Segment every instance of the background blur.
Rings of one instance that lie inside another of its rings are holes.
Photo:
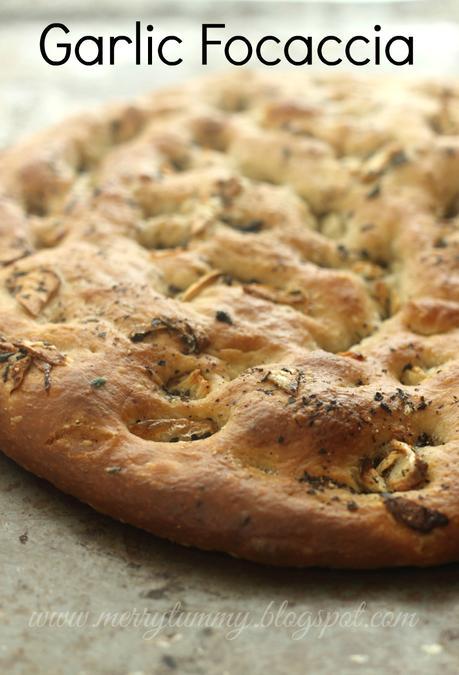
[[[283,39],[295,34],[318,36],[334,33],[344,38],[361,32],[370,38],[374,36],[373,26],[377,23],[383,26],[382,37],[400,34],[415,36],[415,67],[392,68],[407,75],[415,71],[435,76],[459,72],[459,0],[362,0],[358,2],[317,0],[242,0],[229,2],[224,0],[44,0],[0,0],[0,147],[53,122],[68,114],[110,98],[121,98],[141,93],[162,85],[182,81],[190,76],[229,67],[216,48],[212,53],[211,64],[207,67],[200,66],[200,27],[203,22],[224,22],[227,26],[228,35],[241,33],[252,39],[272,32]],[[133,34],[136,18],[153,24],[156,38],[168,33],[178,34],[184,41],[180,49],[185,62],[178,67],[167,67],[159,63],[152,66],[135,66],[130,48],[120,49],[116,66],[83,67],[74,59],[66,65],[55,67],[46,64],[39,53],[39,40],[42,30],[51,22],[64,22],[70,29],[75,41],[84,34],[100,35]],[[388,68],[380,66],[378,72]]]

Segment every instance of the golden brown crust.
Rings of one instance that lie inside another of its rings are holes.
[[[274,564],[361,567],[434,564],[459,559],[459,86],[382,78],[269,76],[243,73],[194,83],[135,103],[76,119],[3,153],[0,174],[0,447],[20,464],[102,511],[178,542]]]

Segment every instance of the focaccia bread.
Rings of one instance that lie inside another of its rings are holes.
[[[1,155],[0,173],[0,448],[23,466],[101,511],[177,542],[273,564],[354,567],[434,564],[459,559],[459,84],[372,77],[239,73],[203,80],[71,120]]]

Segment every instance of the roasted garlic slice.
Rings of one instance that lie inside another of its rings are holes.
[[[33,270],[24,272],[18,271],[13,272],[7,280],[7,287],[10,293],[15,297],[16,301],[34,317],[38,317],[42,310],[55,295],[60,287],[60,280],[57,274],[53,270],[43,267]]]
[[[426,373],[422,367],[418,366],[413,366],[405,368],[402,374],[401,378],[401,382],[406,385],[416,385],[423,381],[426,377]]]
[[[201,370],[198,368],[191,372],[183,374],[169,381],[165,387],[168,393],[174,396],[178,396],[184,399],[198,399],[203,398],[209,394],[210,390],[210,383],[202,374]]]
[[[389,445],[387,454],[375,467],[368,462],[364,463],[361,475],[361,482],[364,488],[371,492],[394,492],[411,490],[420,486],[425,482],[427,471],[427,465],[408,444],[398,440],[392,440]]]
[[[299,385],[301,377],[301,371],[295,368],[290,368],[284,367],[269,370],[263,378],[263,382],[267,381],[272,383],[287,393],[294,395],[298,392]]]

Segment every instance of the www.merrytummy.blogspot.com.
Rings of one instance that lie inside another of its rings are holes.
[[[271,628],[285,629],[292,640],[300,640],[312,635],[320,640],[333,628],[415,628],[419,620],[417,613],[386,611],[369,611],[366,602],[361,602],[358,606],[348,609],[297,610],[286,601],[279,603],[272,601],[256,613],[252,611],[213,611],[185,609],[179,600],[170,609],[163,611],[156,611],[146,608],[136,608],[120,611],[103,610],[99,612],[63,610],[57,611],[33,611],[29,618],[28,627],[39,630],[43,628],[62,629],[101,629],[106,627],[141,630],[143,640],[153,640],[164,632],[173,629],[181,630],[210,628],[222,631],[226,639],[235,640],[245,631],[249,629],[257,630]]]

